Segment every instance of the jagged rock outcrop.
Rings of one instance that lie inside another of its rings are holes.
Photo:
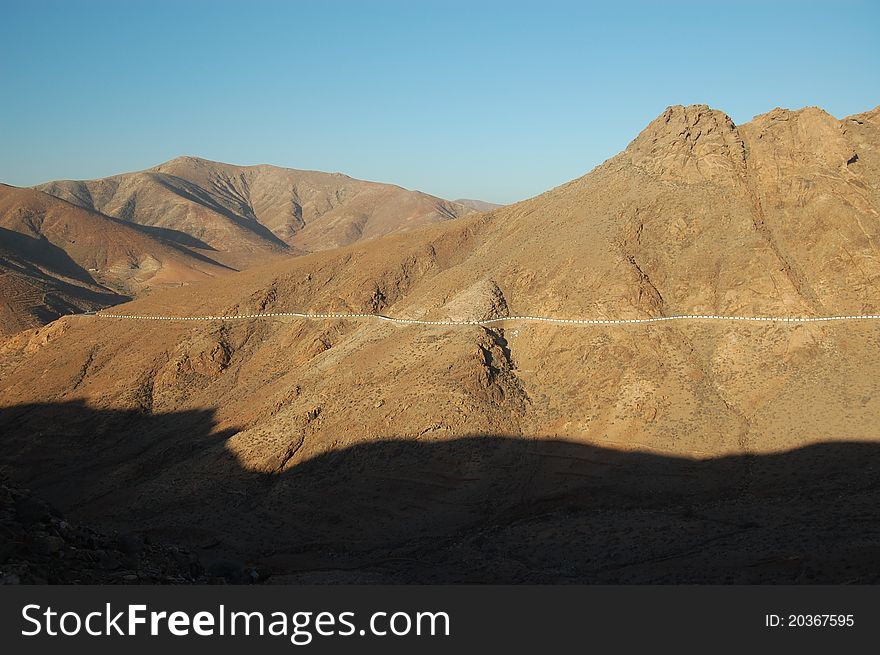
[[[732,120],[725,113],[710,108],[706,105],[693,105],[686,107],[678,105],[668,108],[644,130],[626,149],[634,165],[664,180],[692,183],[706,181],[730,183],[738,176],[744,175],[746,154],[743,140]]]

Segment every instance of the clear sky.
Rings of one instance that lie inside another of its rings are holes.
[[[819,105],[839,118],[880,105],[880,2],[783,2],[602,2],[438,0],[262,2],[258,0],[92,1],[0,0],[0,181],[24,186],[58,178],[90,178],[146,168],[184,153],[239,164],[271,163],[283,166],[342,172],[361,178],[392,182],[449,198],[470,197],[505,203],[531,196],[583,174],[620,150],[668,104],[706,103],[727,112],[737,124],[773,108]]]

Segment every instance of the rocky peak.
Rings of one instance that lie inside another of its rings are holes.
[[[633,164],[648,173],[664,179],[694,183],[710,180],[732,180],[743,174],[745,167],[745,152],[742,139],[737,128],[729,116],[706,105],[674,106],[669,107],[643,130],[627,149]]]

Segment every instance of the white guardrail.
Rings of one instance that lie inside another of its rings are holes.
[[[765,317],[710,315],[695,314],[631,319],[571,319],[534,316],[510,316],[481,320],[426,320],[399,318],[379,314],[271,312],[228,315],[188,316],[142,315],[116,314],[104,312],[89,312],[78,316],[92,316],[100,318],[163,321],[226,321],[283,318],[293,318],[313,320],[377,320],[400,324],[434,326],[484,326],[501,323],[520,322],[537,322],[557,324],[596,325],[611,325],[644,324],[674,321],[732,321],[786,323],[808,323],[834,321],[867,320],[880,320],[880,315],[848,315],[817,317]]]

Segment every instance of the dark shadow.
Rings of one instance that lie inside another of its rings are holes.
[[[170,228],[156,226],[144,225],[128,220],[123,222],[127,225],[153,237],[168,243],[176,244],[188,249],[192,248],[196,249],[216,252],[216,249],[205,242],[187,233]]]
[[[0,408],[0,462],[14,481],[32,488],[75,519],[104,530],[136,531],[198,551],[204,562],[229,561],[255,565],[273,574],[270,580],[296,582],[411,583],[880,583],[880,443],[822,443],[779,454],[698,460],[591,446],[565,441],[475,434],[446,441],[390,440],[367,443],[300,461],[277,474],[248,471],[226,446],[232,431],[217,432],[211,410],[155,415],[136,412],[91,409],[78,402]]]

